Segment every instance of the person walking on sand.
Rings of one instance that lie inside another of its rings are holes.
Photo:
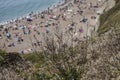
[[[4,42],[3,47],[4,48],[6,48],[6,44]]]

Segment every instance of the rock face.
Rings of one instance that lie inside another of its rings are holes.
[[[115,0],[108,0],[105,7],[105,11],[107,11],[113,7],[114,5],[115,7]]]
[[[112,8],[114,5],[115,7],[115,0],[106,0],[106,1],[103,5],[97,12],[97,13],[104,14],[104,12],[106,12]],[[97,25],[95,26],[97,26],[95,30],[96,31],[97,31],[100,25],[100,21],[99,20],[100,16],[98,16],[97,19]]]

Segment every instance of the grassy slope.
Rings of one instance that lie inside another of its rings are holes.
[[[117,22],[120,22],[120,0],[116,0],[116,5],[108,11],[101,15],[100,20],[100,25],[98,31],[99,34],[101,34],[106,32],[111,28],[109,27]]]

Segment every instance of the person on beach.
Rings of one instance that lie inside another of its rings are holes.
[[[11,35],[8,31],[6,34],[7,39],[11,40],[9,39],[11,39]]]
[[[2,35],[0,33],[0,39],[2,39]]]

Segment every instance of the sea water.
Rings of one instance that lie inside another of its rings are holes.
[[[12,19],[14,19],[20,17],[29,13],[32,12],[40,11],[41,9],[41,11],[53,5],[54,4],[56,4],[62,0],[0,0],[0,23],[11,20]]]

